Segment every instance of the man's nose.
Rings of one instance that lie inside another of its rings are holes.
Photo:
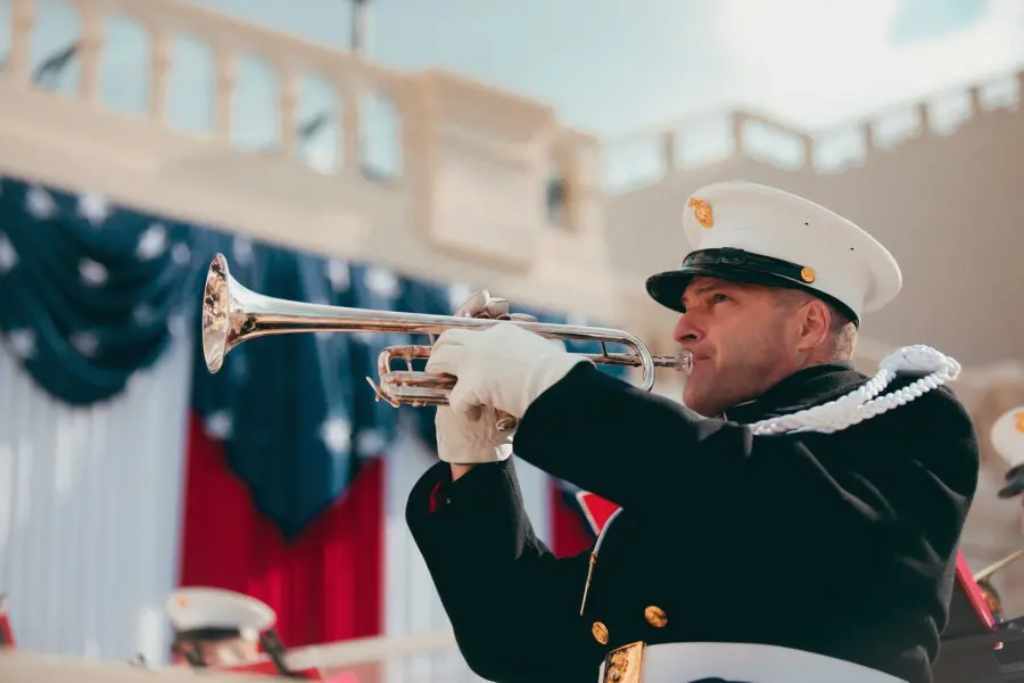
[[[683,345],[690,344],[694,344],[700,341],[704,335],[702,330],[694,324],[694,320],[690,314],[684,314],[679,317],[673,332],[673,339],[678,343]]]

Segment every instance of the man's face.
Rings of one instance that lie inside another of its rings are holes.
[[[793,344],[794,322],[787,309],[781,305],[774,289],[765,286],[737,283],[711,277],[697,277],[689,283],[681,298],[684,310],[674,329],[673,338],[693,354],[694,365],[683,391],[683,402],[691,409],[705,416],[714,416],[731,406],[756,397],[795,370],[794,361],[789,351]]]
[[[205,664],[211,667],[230,667],[252,661],[260,657],[258,642],[252,640],[239,637],[213,640],[194,640],[186,647],[193,647],[198,649]],[[174,659],[176,665],[187,666],[187,661],[183,653],[176,653]]]

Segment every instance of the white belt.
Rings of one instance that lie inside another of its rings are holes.
[[[801,650],[760,644],[695,642],[647,645],[635,643],[618,648],[610,653],[601,667],[599,683],[686,683],[707,678],[714,678],[747,683],[906,683],[894,676],[851,662]]]

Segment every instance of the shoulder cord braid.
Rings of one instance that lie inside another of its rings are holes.
[[[865,384],[848,394],[832,401],[788,415],[763,420],[747,425],[755,436],[802,432],[833,433],[877,416],[901,406],[946,383],[955,380],[961,371],[961,366],[957,361],[928,346],[914,345],[899,349],[882,360],[879,371]],[[925,372],[929,373],[904,387],[885,395],[878,396],[893,380],[899,371]]]

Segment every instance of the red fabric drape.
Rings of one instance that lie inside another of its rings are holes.
[[[185,496],[180,584],[220,587],[251,595],[268,603],[278,614],[278,633],[286,647],[380,634],[382,621],[383,541],[383,461],[379,458],[366,463],[342,499],[329,508],[296,539],[287,543],[278,529],[255,509],[244,484],[228,469],[222,445],[206,436],[199,418],[193,415],[190,426]]]

